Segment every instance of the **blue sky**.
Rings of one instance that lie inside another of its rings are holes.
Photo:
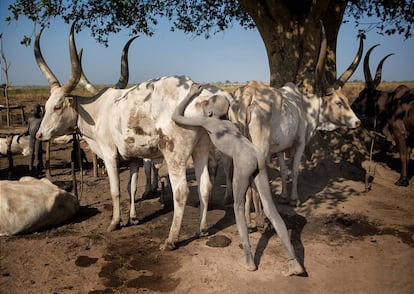
[[[253,80],[269,81],[269,68],[264,44],[257,31],[243,29],[236,24],[232,29],[217,34],[206,40],[202,37],[195,37],[179,32],[169,32],[170,25],[164,21],[157,26],[155,35],[151,37],[141,36],[132,43],[129,52],[130,74],[130,83],[135,83],[166,75],[187,75],[197,82],[242,82]],[[9,78],[11,85],[47,85],[47,82],[38,68],[34,58],[32,46],[26,47],[20,43],[24,35],[30,35],[33,30],[33,23],[24,19],[8,24],[3,20],[8,14],[7,7],[10,0],[2,0],[0,10],[0,30],[3,34],[3,44],[5,55],[9,64]],[[127,29],[115,35],[110,35],[108,48],[98,43],[90,36],[90,30],[86,29],[75,36],[78,48],[84,48],[83,67],[88,79],[95,84],[113,84],[118,82],[121,50],[130,37]],[[404,40],[404,36],[381,36],[374,29],[366,34],[367,37],[364,44],[364,54],[373,44],[382,44],[371,53],[371,67],[374,72],[380,59],[388,53],[396,53],[384,63],[383,80],[392,81],[414,80],[414,39]],[[69,26],[60,20],[55,20],[51,27],[43,32],[41,42],[42,52],[48,64],[61,83],[65,83],[70,75],[68,45]],[[338,73],[342,73],[352,60],[358,47],[357,30],[352,21],[342,25],[338,39],[337,57]],[[362,62],[350,80],[363,79]],[[1,83],[5,82],[4,74],[1,70]]]

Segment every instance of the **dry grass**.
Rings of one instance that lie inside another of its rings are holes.
[[[37,103],[43,105],[46,103],[50,93],[49,87],[45,86],[26,86],[22,87],[9,87],[8,93],[10,105],[25,105],[25,112],[28,114],[33,105]],[[344,88],[345,93],[350,97],[351,101],[358,96],[358,93],[364,88],[364,83],[358,82],[348,82]],[[409,82],[382,82],[379,89],[384,90],[391,90],[395,88],[399,85],[404,84],[410,88],[414,88],[414,80]],[[219,83],[215,85],[229,92],[233,92],[238,87],[242,86],[244,84],[234,83]],[[79,95],[90,96],[91,94],[85,90],[78,87],[72,94]],[[3,97],[0,97],[0,105],[5,105],[7,100]],[[5,119],[5,111],[2,111],[3,122]],[[98,87],[103,88],[104,86]]]

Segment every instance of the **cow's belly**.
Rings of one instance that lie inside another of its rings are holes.
[[[155,135],[151,136],[142,135],[140,136],[127,136],[121,143],[118,147],[118,151],[120,155],[123,159],[131,159],[140,157],[143,158],[155,158],[160,156],[159,146],[158,142],[159,142],[158,136]]]
[[[298,123],[290,122],[292,123],[281,123],[276,129],[272,130],[270,141],[270,153],[274,153],[286,150],[294,145],[298,138],[298,127],[299,127]]]

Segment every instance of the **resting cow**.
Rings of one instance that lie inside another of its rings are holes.
[[[53,184],[47,178],[38,179],[31,177],[24,177],[17,181],[0,181],[0,236],[34,232],[39,230],[58,225],[73,216],[79,210],[79,204],[75,195],[64,190]]]
[[[203,104],[207,110],[205,112],[207,117],[184,117],[184,111],[186,107],[192,99],[199,95],[202,90],[200,86],[193,84],[190,89],[190,91],[178,106],[172,116],[172,119],[177,123],[185,127],[203,127],[207,132],[212,142],[216,148],[227,156],[233,159],[233,183],[234,209],[237,225],[245,255],[246,266],[248,270],[256,270],[256,265],[251,251],[246,220],[244,214],[245,195],[252,177],[257,188],[264,208],[264,212],[271,222],[280,238],[289,258],[289,270],[284,274],[289,275],[302,274],[303,270],[296,258],[295,253],[288,234],[286,226],[278,212],[272,199],[266,168],[265,158],[258,148],[245,137],[241,133],[237,126],[228,120],[221,120],[221,117],[227,114],[229,106],[228,101],[224,98],[219,96],[210,98],[208,102]]]

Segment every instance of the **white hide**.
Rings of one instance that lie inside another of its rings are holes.
[[[113,202],[113,218],[108,230],[115,230],[120,224],[121,218],[119,198],[120,198],[119,177],[117,164],[118,156],[131,162],[130,168],[131,174],[128,190],[131,196],[130,220],[136,219],[136,213],[133,199],[136,191],[137,164],[133,164],[140,158],[159,158],[163,157],[167,165],[174,198],[174,217],[166,244],[174,246],[179,234],[185,205],[189,191],[187,186],[186,173],[187,160],[192,156],[199,188],[201,217],[200,218],[200,232],[206,231],[207,227],[206,217],[208,199],[211,187],[207,166],[210,143],[208,136],[204,131],[198,128],[183,128],[175,124],[171,118],[172,114],[177,106],[188,93],[193,82],[190,78],[183,76],[172,76],[150,80],[127,89],[119,89],[109,88],[103,90],[93,97],[77,97],[67,98],[60,88],[52,88],[51,95],[45,105],[46,112],[36,137],[46,140],[63,134],[77,125],[78,130],[93,152],[103,159],[107,170],[110,184],[110,190]],[[203,110],[200,103],[218,94],[225,96],[231,101],[231,95],[216,88],[206,86],[200,95],[189,104],[185,112],[185,116],[203,116]]]
[[[28,177],[24,177],[17,181],[7,181],[9,180],[0,181],[0,236],[34,232],[46,228],[56,226],[73,216],[79,210],[79,204],[75,195],[64,190],[53,184],[47,178],[39,179]]]
[[[17,140],[18,136],[14,135],[12,140],[11,147],[11,153],[14,155],[22,154],[24,156],[28,156],[29,154],[29,135],[21,136],[18,143]],[[7,156],[7,143],[6,138],[0,138],[0,154],[6,156]]]
[[[286,184],[288,172],[283,157],[283,152],[290,149],[294,150],[293,156],[292,179],[293,180],[291,197],[295,202],[298,198],[297,191],[297,180],[299,164],[304,151],[305,145],[317,130],[333,130],[341,126],[353,128],[358,127],[360,122],[350,107],[347,98],[339,91],[335,91],[331,96],[319,97],[312,95],[304,95],[294,83],[287,83],[284,87],[277,89],[260,82],[253,81],[235,92],[235,101],[230,110],[230,119],[239,125],[252,142],[268,157],[274,153],[278,153],[279,163],[281,167],[282,185],[282,197],[287,198]]]
[[[30,152],[29,143],[29,135],[25,135],[20,137],[19,142],[17,142],[18,135],[14,135],[13,138],[11,146],[11,151],[13,155],[18,155],[29,156]],[[72,139],[72,135],[63,135],[53,139],[52,142],[56,144],[65,144],[69,143]],[[0,138],[0,155],[5,156],[7,156],[7,143],[6,138]]]

